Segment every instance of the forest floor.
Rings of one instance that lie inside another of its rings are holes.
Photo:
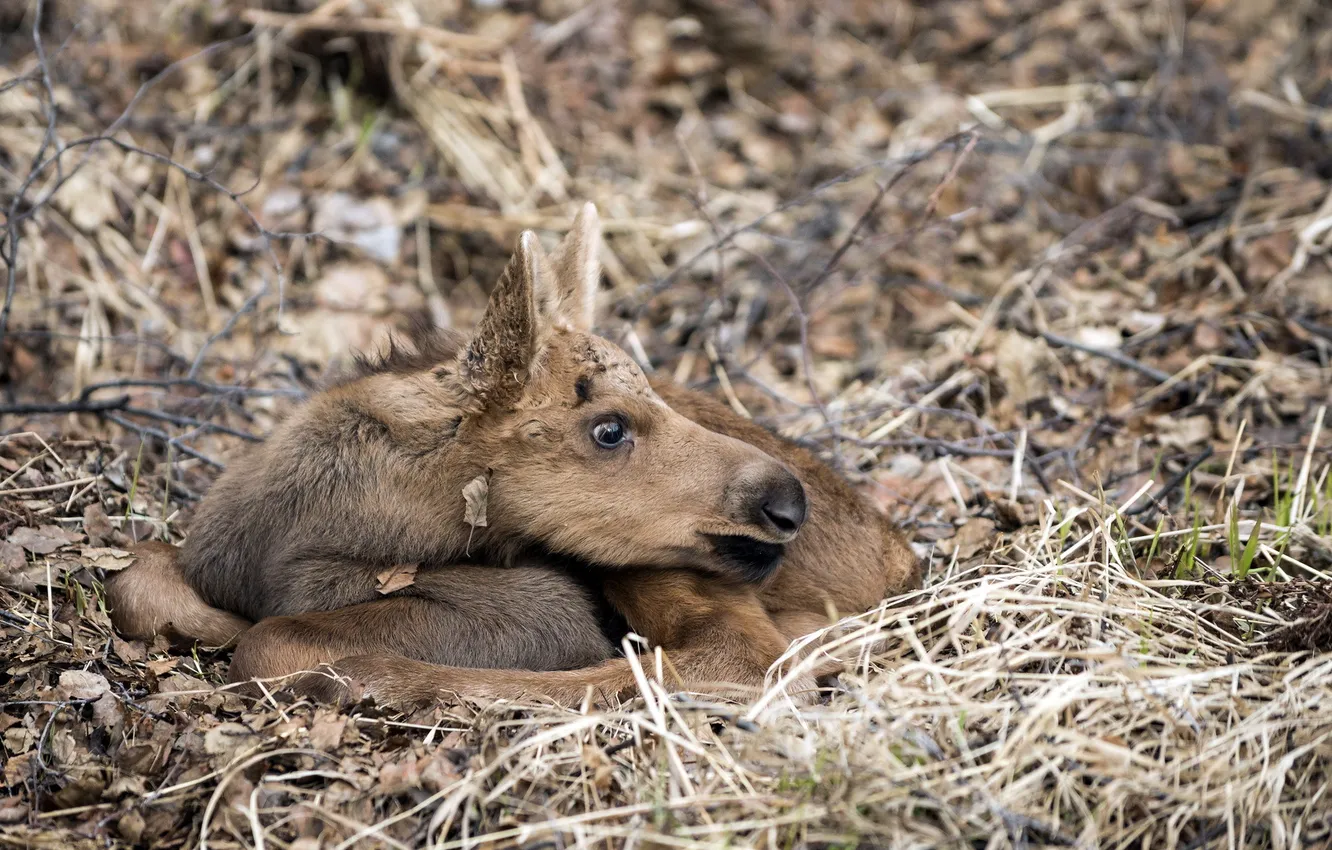
[[[1317,0],[838,0],[352,0],[117,2],[113,0],[28,0],[0,9],[0,207],[6,284],[0,404],[0,846],[29,847],[841,847],[1332,847],[1332,52],[1332,8]],[[192,508],[230,458],[261,437],[327,372],[415,315],[470,329],[522,228],[553,242],[583,199],[596,202],[606,226],[600,330],[639,359],[816,448],[899,519],[931,566],[925,588],[834,626],[850,664],[839,691],[813,707],[791,703],[780,675],[749,705],[664,692],[656,682],[613,711],[508,704],[444,706],[406,716],[367,705],[337,711],[277,692],[255,701],[221,689],[227,655],[123,640],[111,631],[99,591],[132,540],[185,537]]]

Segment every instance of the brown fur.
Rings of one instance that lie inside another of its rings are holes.
[[[211,606],[186,582],[179,568],[177,548],[167,543],[151,541],[138,544],[133,548],[136,559],[131,568],[110,575],[104,584],[114,603],[110,615],[114,627],[124,635],[137,638],[148,638],[159,633],[177,641],[197,642],[207,646],[228,647],[252,626],[249,620]],[[161,600],[171,600],[170,606],[160,604]]]
[[[590,204],[550,261],[526,233],[470,343],[448,333],[424,333],[311,400],[259,449],[234,465],[204,500],[176,566],[161,551],[143,559],[108,585],[128,633],[152,631],[178,609],[196,615],[210,606],[259,622],[239,640],[230,675],[235,680],[286,675],[327,663],[386,702],[413,702],[448,694],[503,697],[542,696],[572,703],[590,691],[610,698],[635,690],[630,663],[613,653],[592,582],[633,630],[666,649],[683,686],[712,682],[756,685],[792,638],[828,623],[828,612],[858,613],[919,581],[915,556],[872,505],[815,457],[703,395],[646,377],[621,350],[589,331],[599,232]],[[463,487],[480,475],[489,478],[488,526],[472,528],[464,521]],[[609,452],[589,440],[589,424],[613,415],[628,423],[633,442]],[[420,564],[414,584],[386,597],[377,592],[377,576],[393,564]],[[300,688],[326,696],[346,693],[335,679],[317,673],[301,680]],[[133,577],[147,563],[146,571],[178,570],[176,580],[152,586]]]

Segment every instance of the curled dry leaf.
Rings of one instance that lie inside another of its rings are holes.
[[[488,478],[484,475],[479,475],[463,488],[463,494],[465,501],[465,521],[474,528],[487,526],[488,484]]]
[[[377,574],[377,593],[387,595],[410,586],[414,583],[419,564],[397,564]]]
[[[85,546],[81,550],[82,556],[88,560],[88,566],[100,568],[109,572],[119,571],[127,568],[134,562],[135,558],[129,551],[114,548]]]
[[[181,661],[181,657],[169,657],[150,660],[146,664],[147,669],[155,676],[162,676],[176,668]]]

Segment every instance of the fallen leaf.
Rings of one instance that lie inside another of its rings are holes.
[[[0,567],[9,570],[22,570],[26,565],[26,557],[21,546],[12,542],[0,542]]]
[[[940,543],[940,549],[949,556],[955,553],[959,560],[965,560],[974,557],[987,547],[995,535],[996,523],[992,520],[985,518],[972,518],[959,528],[954,537]]]
[[[488,478],[484,475],[479,475],[463,488],[463,494],[465,501],[465,521],[474,528],[487,526],[488,484]]]
[[[1209,416],[1180,417],[1174,416],[1162,416],[1156,418],[1156,426],[1159,430],[1159,439],[1163,446],[1187,450],[1206,442],[1212,436],[1213,426],[1213,417]]]
[[[445,749],[441,747],[436,749],[434,753],[428,757],[420,771],[421,784],[427,791],[437,792],[453,784],[460,776],[458,769],[448,756]]]
[[[54,525],[46,525],[39,528],[26,527],[15,530],[8,539],[10,543],[16,544],[35,554],[49,554],[67,545],[77,542],[82,539],[83,534],[64,530]]]
[[[410,586],[414,583],[419,564],[399,564],[393,566],[377,575],[377,592],[386,595]]]
[[[400,252],[401,233],[391,204],[385,198],[374,198],[364,201],[357,201],[348,194],[337,192],[322,197],[318,201],[313,223],[314,229],[333,241],[351,243],[379,262],[389,264],[396,261]]]
[[[146,826],[145,817],[136,809],[132,809],[121,816],[116,822],[116,829],[119,835],[131,845],[139,845]]]
[[[323,751],[328,751],[337,747],[340,742],[347,723],[347,716],[320,711],[309,730],[310,744],[312,748]]]
[[[1194,345],[1202,351],[1211,352],[1219,351],[1227,342],[1225,335],[1213,326],[1205,322],[1199,322],[1194,331],[1193,338]]]
[[[93,704],[93,710],[92,717],[95,726],[108,728],[116,726],[124,722],[125,717],[123,707],[115,695],[107,691],[100,696]]]
[[[421,766],[414,752],[399,761],[386,764],[380,768],[378,780],[378,787],[385,794],[395,794],[421,787]]]
[[[15,796],[0,802],[0,824],[17,824],[27,819],[29,812],[29,805]]]
[[[146,663],[146,666],[151,673],[156,676],[161,676],[177,667],[181,659],[177,657],[164,658],[151,660]]]
[[[329,266],[314,287],[317,304],[336,310],[347,310],[361,313],[378,314],[384,312],[389,307],[387,294],[390,287],[389,279],[382,269],[370,263],[342,263]]]
[[[253,731],[243,724],[232,722],[226,722],[208,731],[204,737],[204,750],[207,754],[224,756],[229,760],[231,756],[239,750],[246,748],[258,739]]]
[[[112,650],[119,659],[127,663],[137,663],[142,661],[147,657],[146,648],[141,641],[126,642],[114,634],[111,638]]]
[[[593,786],[599,791],[605,791],[609,788],[613,774],[613,763],[602,748],[593,744],[584,744],[581,753],[585,771],[591,774]]]
[[[102,546],[114,536],[114,530],[105,511],[100,503],[94,502],[86,507],[83,513],[84,531],[93,546]]]
[[[1089,326],[1079,327],[1073,337],[1076,341],[1091,348],[1104,351],[1113,351],[1122,347],[1123,339],[1122,335],[1118,329],[1110,326]]]
[[[1048,394],[1049,386],[1043,369],[1049,357],[1048,347],[1044,340],[1030,338],[1011,330],[1001,337],[997,350],[996,370],[1010,398],[1015,405],[1025,404],[1035,398]]]
[[[108,680],[102,675],[84,671],[71,670],[60,673],[57,689],[57,693],[62,700],[93,700],[109,692],[110,688]]]

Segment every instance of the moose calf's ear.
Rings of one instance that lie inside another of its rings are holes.
[[[538,323],[536,304],[536,288],[545,259],[536,236],[530,231],[524,231],[519,238],[517,248],[495,287],[474,337],[460,356],[460,371],[469,388],[489,407],[514,403],[522,394],[537,347]]]
[[[544,299],[552,321],[566,324],[577,330],[590,332],[594,323],[596,294],[599,288],[601,272],[599,257],[601,226],[595,205],[589,202],[580,209],[571,228],[552,255],[549,267],[551,272],[544,284],[549,290]]]

